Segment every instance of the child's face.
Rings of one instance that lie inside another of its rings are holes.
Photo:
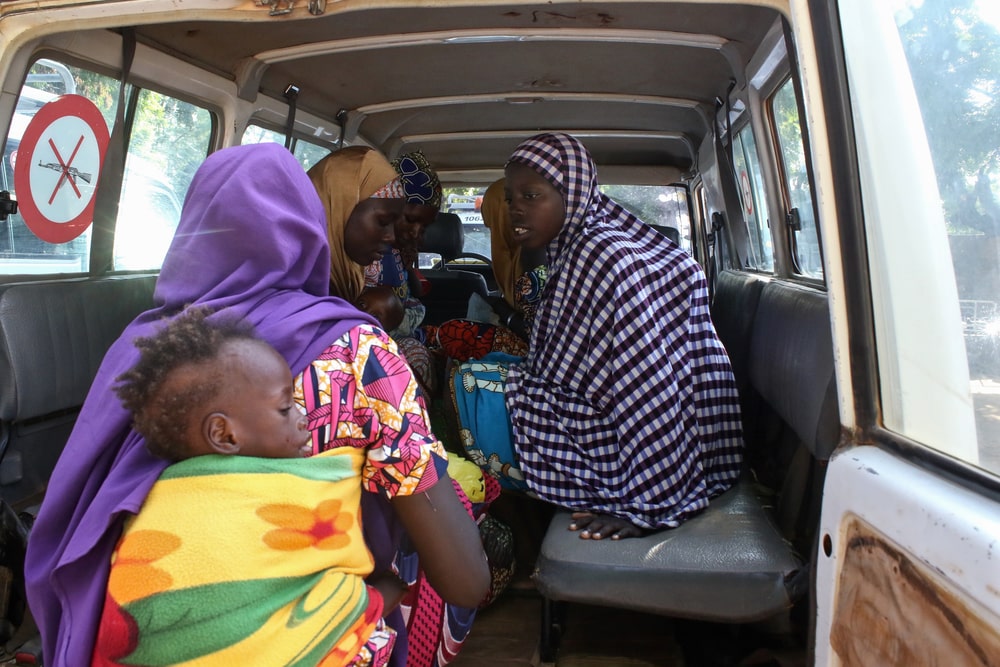
[[[378,319],[384,329],[391,331],[401,324],[404,314],[404,310],[402,304],[391,288],[384,286],[370,287],[364,290],[357,303],[359,309],[370,314]]]
[[[540,174],[528,166],[517,163],[509,163],[505,169],[505,197],[509,208],[510,218],[515,240],[522,248],[529,249],[544,248],[557,236],[563,225],[565,217],[565,206],[561,194]]]
[[[223,351],[231,368],[238,368],[233,377],[232,388],[223,399],[223,411],[229,419],[231,432],[240,455],[270,458],[294,458],[311,454],[311,442],[306,419],[293,401],[293,377],[283,357],[267,344],[254,341],[241,340],[228,345]]]

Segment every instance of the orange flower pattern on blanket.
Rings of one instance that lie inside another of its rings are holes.
[[[265,521],[279,527],[266,533],[263,537],[264,544],[275,550],[292,551],[310,548],[325,550],[334,550],[342,548],[351,543],[347,531],[354,523],[354,516],[349,512],[341,512],[342,502],[338,498],[321,501],[315,508],[288,504],[271,504],[260,507],[256,514]]]
[[[116,551],[108,585],[109,595],[121,605],[167,590],[171,587],[173,580],[170,574],[152,564],[180,548],[182,538],[172,533],[155,530],[139,530],[125,535]]]
[[[373,609],[369,607],[364,614],[334,647],[319,663],[316,667],[363,667],[372,663],[381,664],[388,659],[388,655],[383,656],[383,661],[373,661],[373,657],[365,645],[373,631],[373,627],[383,633],[388,632],[390,649],[395,640],[395,631],[386,628],[377,615],[373,613]]]

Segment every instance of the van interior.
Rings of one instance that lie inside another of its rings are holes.
[[[348,145],[370,145],[391,158],[419,149],[439,172],[446,201],[420,247],[428,325],[467,315],[470,296],[496,296],[488,239],[476,202],[520,141],[543,129],[571,133],[591,150],[607,193],[692,254],[710,279],[713,323],[729,354],[740,391],[747,461],[740,483],[683,526],[620,542],[591,543],[566,530],[568,514],[557,510],[539,543],[529,590],[508,593],[519,617],[530,600],[526,633],[498,617],[504,598],[480,612],[484,628],[454,665],[765,665],[848,664],[858,646],[883,645],[893,633],[817,592],[817,580],[847,582],[834,559],[850,548],[823,519],[833,461],[872,444],[993,502],[1000,492],[1000,443],[982,435],[991,398],[968,396],[969,381],[995,377],[996,352],[986,326],[995,321],[996,291],[960,276],[941,357],[973,358],[952,385],[933,383],[947,397],[960,385],[964,398],[937,402],[945,416],[958,413],[975,455],[922,445],[912,432],[888,427],[895,403],[876,355],[879,281],[866,253],[879,247],[865,226],[863,141],[871,135],[852,101],[838,3],[790,0],[655,2],[404,2],[296,0],[197,2],[36,3],[17,0],[0,4],[0,130],[6,127],[1,189],[19,204],[0,220],[0,496],[3,500],[5,602],[0,632],[11,664],[42,664],[22,589],[23,545],[52,474],[105,351],[134,317],[152,306],[156,279],[194,172],[207,154],[231,144],[283,143],[307,169],[329,152]],[[17,177],[17,154],[46,105],[72,94],[92,100],[108,125],[107,164],[85,192],[97,191],[91,224],[71,239],[51,242],[22,213],[39,195]],[[936,604],[985,621],[968,631],[987,656],[1000,639],[991,618],[936,594],[916,604],[923,612]],[[852,577],[871,576],[886,599],[912,547],[906,542],[893,565],[873,574],[860,565]],[[611,647],[586,641],[636,614]],[[951,590],[950,571],[923,579],[932,591]],[[937,253],[970,242],[940,233]],[[462,452],[450,426],[441,427],[447,447]],[[908,6],[918,19],[935,3]],[[896,544],[878,532],[865,544]],[[660,653],[643,643],[661,632]],[[593,609],[603,615],[593,628],[584,624]],[[956,585],[975,600],[980,588]]]

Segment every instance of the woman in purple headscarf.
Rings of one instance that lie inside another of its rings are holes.
[[[58,464],[30,537],[25,569],[29,604],[42,635],[44,662],[51,667],[76,667],[90,663],[113,551],[125,521],[140,511],[144,499],[167,463],[149,454],[112,389],[116,378],[134,365],[139,355],[133,339],[151,335],[160,324],[192,304],[246,319],[289,362],[306,407],[323,395],[337,399],[317,407],[309,416],[317,448],[347,442],[368,450],[358,483],[363,485],[363,525],[377,574],[386,570],[397,546],[396,515],[414,540],[429,577],[443,597],[473,607],[487,591],[489,575],[476,528],[454,492],[441,445],[430,432],[428,416],[413,399],[417,385],[391,342],[370,317],[329,293],[330,259],[323,205],[295,157],[278,145],[229,147],[210,156],[198,171],[187,194],[181,220],[157,282],[154,308],[135,319],[107,353]],[[321,374],[333,372],[339,361],[340,380],[323,385]],[[368,209],[398,205],[368,202]],[[261,173],[269,177],[268,187],[260,187]],[[405,641],[396,648],[405,657]]]

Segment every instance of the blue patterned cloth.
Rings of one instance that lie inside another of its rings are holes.
[[[503,488],[524,491],[529,490],[516,461],[504,393],[504,387],[510,366],[522,360],[522,358],[498,352],[486,354],[482,359],[456,364],[452,378],[455,404],[461,425],[460,438],[467,457],[500,482]]]

